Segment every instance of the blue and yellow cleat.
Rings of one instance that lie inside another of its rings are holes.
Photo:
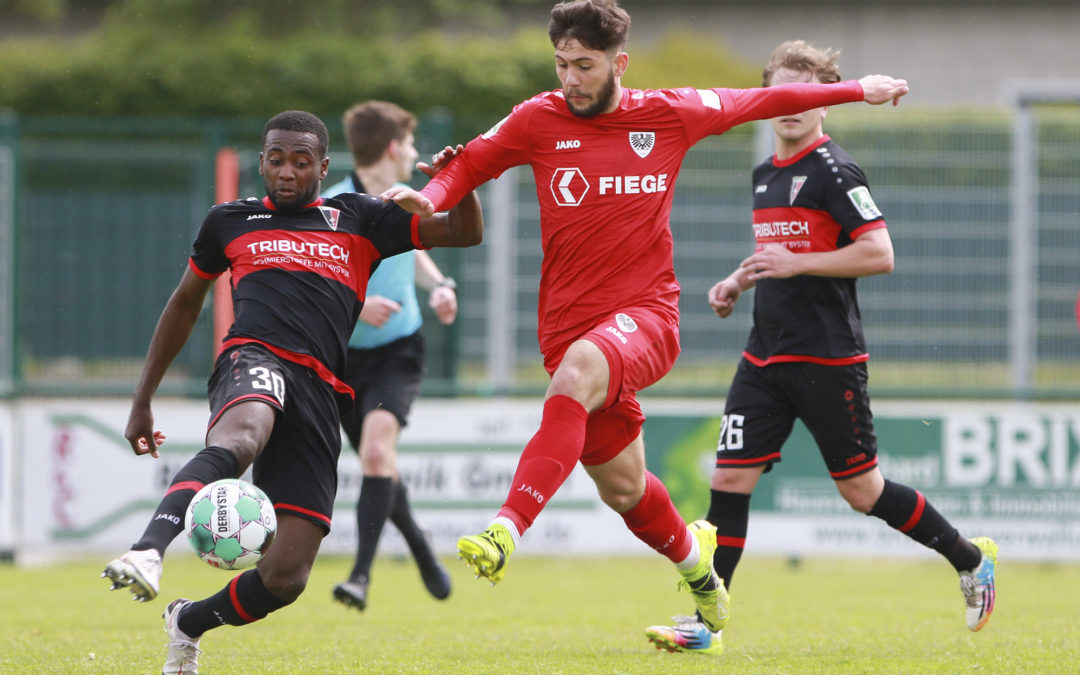
[[[705,654],[720,654],[723,650],[721,631],[713,632],[696,617],[674,616],[675,626],[651,626],[646,631],[646,635],[649,640],[658,650],[663,649],[669,652],[687,652]]]
[[[960,573],[961,590],[965,598],[967,626],[972,631],[978,631],[988,622],[995,606],[995,573],[999,548],[997,544],[987,537],[980,537],[970,540],[982,552],[982,560],[974,570]]]

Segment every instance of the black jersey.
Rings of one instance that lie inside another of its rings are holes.
[[[753,227],[757,250],[777,243],[796,253],[832,251],[847,245],[867,230],[885,227],[885,223],[870,194],[864,174],[845,151],[826,136],[795,157],[780,162],[774,157],[758,166],[753,173]],[[834,365],[857,363],[868,359],[856,293],[856,279],[801,275],[785,279],[761,279],[756,282],[753,317],[754,324],[743,356],[758,366],[787,361],[806,361]]]
[[[217,205],[209,210],[193,245],[190,268],[202,278],[213,278],[230,269],[235,319],[226,336],[224,347],[254,341],[265,345],[280,356],[313,368],[339,391],[351,393],[343,382],[347,343],[361,309],[369,277],[381,259],[421,246],[417,231],[418,218],[397,206],[367,195],[345,193],[329,199],[321,199],[296,212],[279,212],[268,198],[250,198]]]

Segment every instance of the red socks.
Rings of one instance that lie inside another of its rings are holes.
[[[646,470],[646,481],[645,492],[638,504],[621,515],[628,528],[642,541],[675,563],[683,562],[689,555],[693,545],[685,522],[674,506],[668,492],[660,479]]]
[[[540,427],[522,452],[509,494],[498,514],[512,521],[521,535],[530,527],[543,508],[573,470],[583,451],[588,414],[582,405],[568,396],[558,395],[546,400]],[[629,529],[641,540],[677,564],[689,556],[693,545],[684,521],[676,509],[661,479],[646,471],[646,485],[644,494],[638,504],[622,515]]]
[[[519,535],[524,533],[532,524],[543,508],[569,475],[579,460],[583,451],[588,414],[582,405],[568,396],[556,395],[546,400],[540,427],[526,446],[519,460],[509,494],[498,514],[511,520],[517,526]]]

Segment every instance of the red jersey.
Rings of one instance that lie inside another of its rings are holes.
[[[477,138],[422,190],[440,210],[453,206],[473,188],[516,165],[531,165],[539,202],[543,255],[538,310],[538,337],[542,353],[575,340],[618,307],[650,306],[677,319],[679,288],[673,269],[673,247],[669,218],[676,179],[685,154],[700,139],[748,121],[795,113],[814,107],[863,100],[863,89],[856,80],[832,85],[794,84],[758,89],[727,89],[623,90],[617,110],[587,119],[572,115],[561,91],[546,92],[517,105],[508,117]]]

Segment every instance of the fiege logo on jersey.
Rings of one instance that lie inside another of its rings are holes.
[[[666,173],[658,174],[611,176],[602,176],[597,179],[599,196],[630,195],[666,192],[668,188]],[[579,168],[575,167],[558,168],[553,172],[550,187],[555,203],[560,206],[579,206],[592,186]]]

